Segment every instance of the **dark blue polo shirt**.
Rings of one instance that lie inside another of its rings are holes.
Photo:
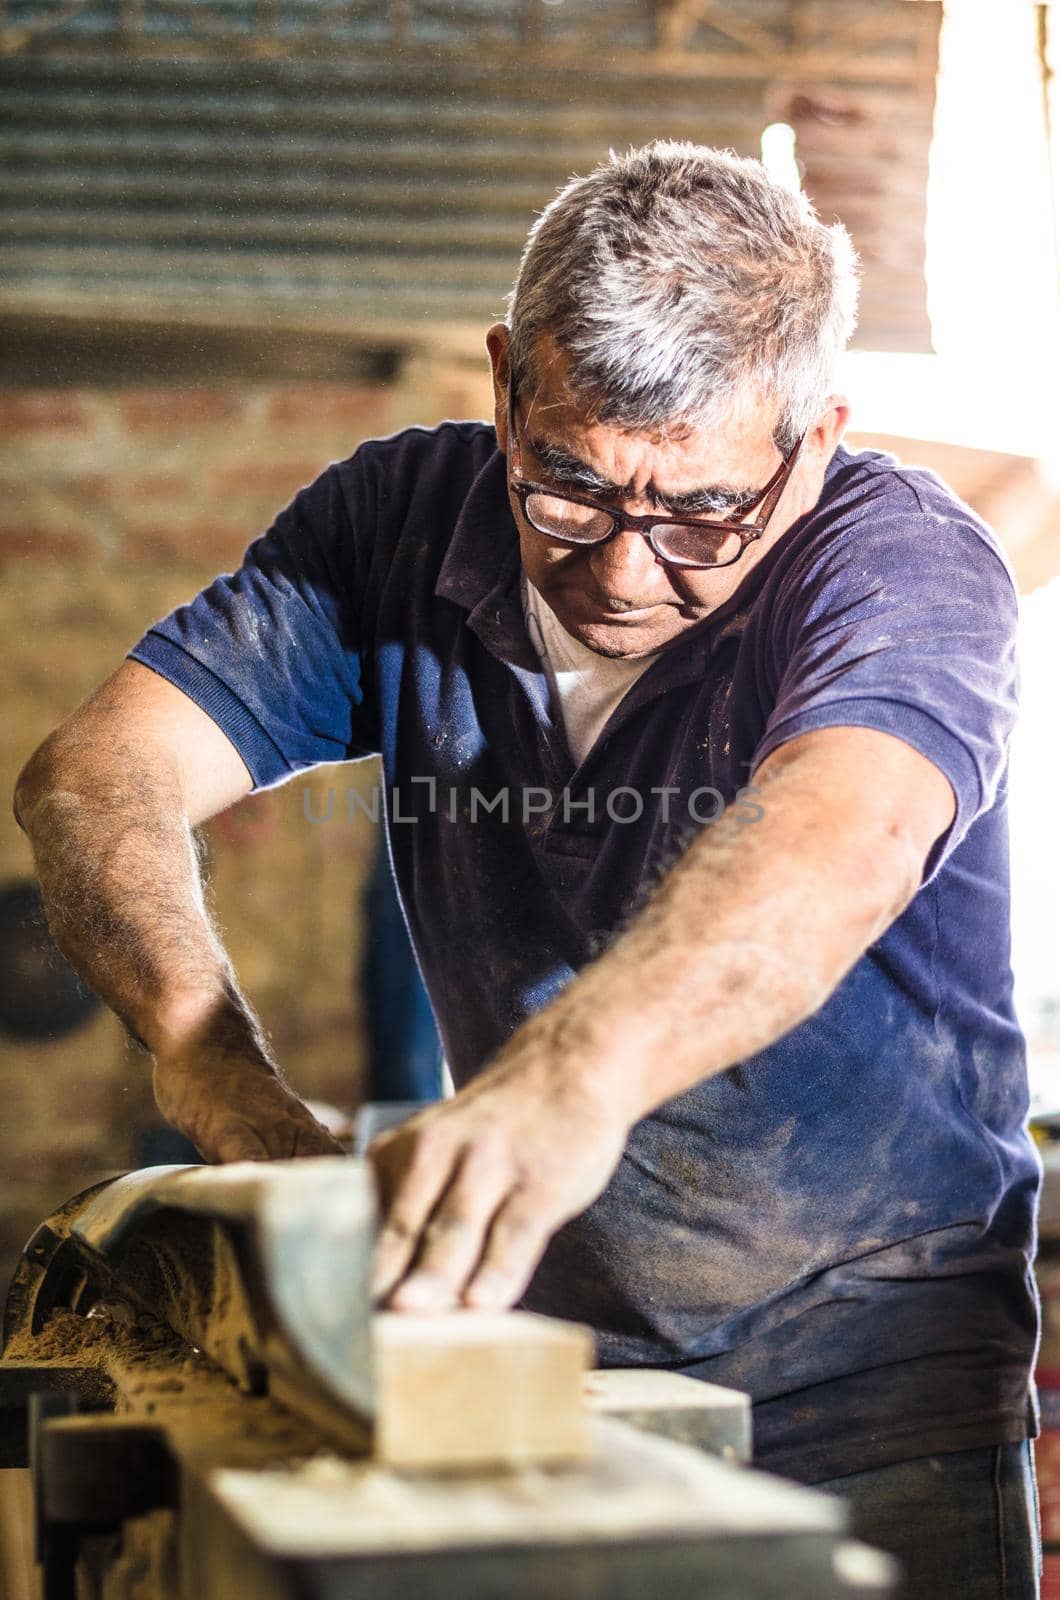
[[[932,475],[876,453],[835,453],[819,504],[788,531],[725,606],[661,653],[622,702],[584,763],[574,766],[521,617],[518,548],[493,430],[483,424],[449,424],[368,443],[297,496],[242,564],[150,631],[132,654],[195,698],[232,740],[261,788],[317,764],[382,753],[396,878],[457,1085],[464,1083],[603,946],[722,803],[737,803],[752,839],[755,797],[737,798],[767,753],[807,729],[859,725],[897,734],[943,770],[957,797],[956,820],[930,860],[921,892],[815,1015],[758,1055],[670,1100],[635,1127],[614,1179],[599,1200],[555,1237],[525,1297],[528,1307],[593,1325],[604,1364],[657,1364],[751,1392],[759,1462],[809,1481],[913,1456],[1021,1439],[1036,1427],[1028,1377],[1037,1329],[1030,1263],[1039,1165],[1027,1136],[1024,1046],[1013,1011],[1007,923],[1006,748],[1015,710],[1014,585],[992,534]],[[341,784],[330,826],[346,825]],[[822,791],[820,828],[838,823]]]

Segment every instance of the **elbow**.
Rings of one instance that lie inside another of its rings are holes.
[[[902,822],[896,821],[887,826],[882,839],[874,842],[874,848],[864,861],[862,883],[871,887],[869,895],[875,927],[872,943],[883,934],[906,910],[922,886],[926,858],[919,842]]]
[[[26,762],[17,777],[13,795],[13,809],[15,820],[23,831],[32,836],[34,818],[41,805],[60,783],[61,760],[57,746],[56,735],[52,734],[42,742]]]

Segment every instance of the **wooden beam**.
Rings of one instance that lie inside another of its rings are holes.
[[[615,1368],[590,1372],[585,1379],[585,1397],[592,1413],[746,1464],[751,1460],[751,1406],[748,1394],[670,1371],[648,1368]]]
[[[517,1312],[492,1314],[461,1311],[433,1316],[383,1312],[374,1319],[374,1457],[392,1466],[437,1471],[513,1467],[584,1459],[588,1450],[587,1416],[581,1387],[594,1350],[591,1332],[582,1326]]]

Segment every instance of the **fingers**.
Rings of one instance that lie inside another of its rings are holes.
[[[367,1152],[380,1186],[384,1223],[376,1246],[371,1287],[373,1298],[384,1302],[411,1267],[429,1218],[451,1175],[451,1163],[448,1153],[429,1149],[425,1141],[418,1140],[403,1129],[396,1134],[375,1142]]]
[[[285,1082],[277,1069],[259,1060],[237,1058],[203,1049],[156,1059],[153,1079],[156,1103],[162,1116],[191,1140],[206,1161],[216,1163],[269,1160],[321,1155],[345,1155],[344,1149]]]
[[[584,1119],[574,1122],[533,1079],[528,1086],[506,1079],[488,1090],[468,1090],[376,1140],[367,1152],[380,1186],[383,1223],[374,1261],[373,1298],[400,1311],[434,1312],[464,1306],[496,1310],[513,1304],[526,1287],[554,1231],[594,1201],[615,1169],[627,1131],[619,1118],[598,1117],[595,1136],[587,1145]]]
[[[296,1131],[292,1156],[298,1158],[326,1155],[345,1157],[348,1153],[345,1147],[323,1128],[300,1127]]]
[[[527,1286],[551,1236],[555,1222],[543,1209],[540,1201],[534,1202],[524,1193],[516,1191],[494,1218],[479,1265],[463,1291],[463,1303],[470,1308],[482,1310],[506,1309],[517,1301]]]
[[[293,1142],[289,1154],[294,1157],[306,1157],[322,1155],[347,1155],[346,1149],[338,1139],[303,1107],[304,1114],[297,1119],[293,1132]]]
[[[269,1159],[269,1150],[260,1133],[245,1122],[235,1119],[225,1119],[193,1140],[205,1161],[216,1164],[225,1164],[238,1161],[263,1161]]]
[[[343,1147],[311,1115],[297,1099],[285,1093],[281,1103],[235,1109],[211,1117],[205,1126],[183,1127],[183,1131],[196,1145],[206,1161],[222,1164],[245,1160],[262,1161],[328,1155],[346,1155]]]
[[[543,1253],[556,1220],[550,1209],[518,1186],[518,1175],[503,1153],[483,1144],[457,1147],[406,1128],[386,1137],[368,1151],[379,1171],[386,1219],[377,1247],[373,1296],[395,1310],[426,1313],[445,1311],[461,1304],[478,1309],[501,1309],[516,1302]]]
[[[395,1310],[437,1312],[458,1305],[464,1287],[480,1260],[487,1233],[496,1210],[504,1198],[507,1177],[502,1168],[473,1152],[465,1152],[450,1184],[423,1231],[411,1270],[390,1294],[389,1303]]]

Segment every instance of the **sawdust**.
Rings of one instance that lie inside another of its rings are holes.
[[[90,1365],[101,1364],[106,1353],[109,1319],[84,1317],[65,1308],[54,1310],[41,1331],[34,1334],[24,1327],[17,1330],[4,1349],[4,1359],[30,1361],[37,1365]]]
[[[321,1447],[318,1431],[268,1396],[248,1395],[203,1352],[185,1343],[165,1324],[129,1321],[129,1307],[117,1303],[111,1312],[103,1301],[89,1318],[64,1307],[54,1309],[37,1335],[21,1330],[9,1343],[4,1358],[54,1369],[56,1386],[62,1386],[63,1372],[98,1371],[101,1384],[113,1387],[108,1405],[119,1416],[147,1418],[164,1428],[170,1439],[178,1443],[184,1461],[252,1470],[314,1456]]]
[[[120,1321],[103,1306],[94,1315],[86,1316],[62,1306],[54,1309],[39,1332],[33,1333],[26,1327],[18,1329],[3,1349],[4,1360],[24,1361],[43,1366],[104,1366],[118,1354],[127,1360],[139,1356],[147,1359],[173,1336],[162,1326],[143,1328]]]

